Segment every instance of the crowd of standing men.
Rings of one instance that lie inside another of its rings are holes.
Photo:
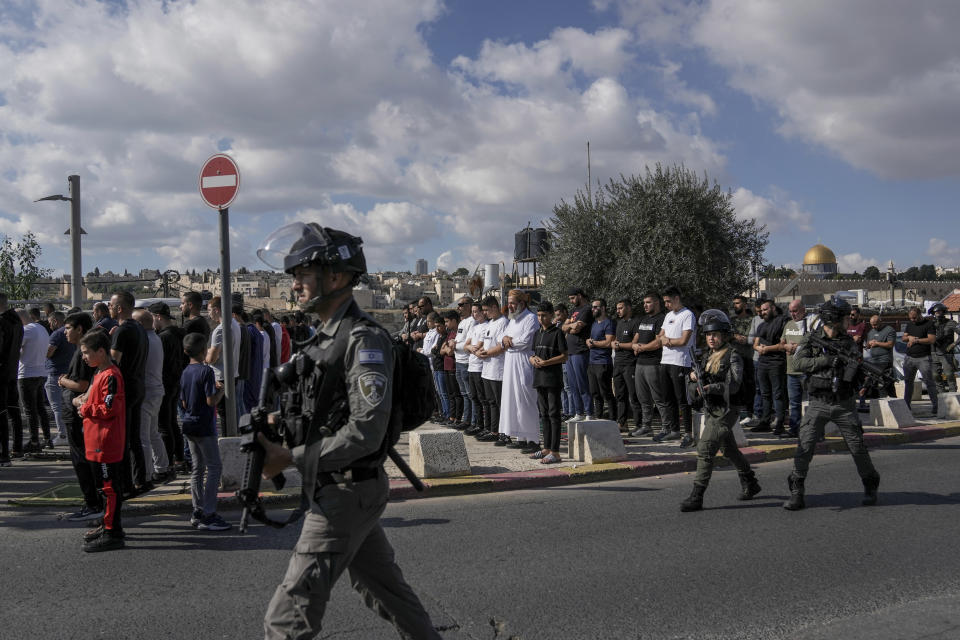
[[[617,301],[612,319],[605,299],[588,297],[580,287],[570,287],[566,304],[540,303],[535,313],[528,309],[529,297],[523,290],[509,291],[505,310],[494,296],[475,301],[466,295],[457,301],[457,310],[437,311],[428,296],[404,309],[404,323],[396,337],[405,340],[427,356],[433,369],[438,410],[435,420],[498,446],[515,448],[546,464],[558,462],[560,420],[607,418],[617,421],[622,431],[635,437],[650,436],[654,442],[677,441],[684,448],[693,446],[692,412],[686,386],[697,341],[697,316],[702,309],[688,309],[677,286],[645,293],[637,309],[628,297]],[[768,432],[780,438],[797,438],[807,391],[807,375],[799,370],[793,358],[803,338],[821,326],[819,315],[807,312],[801,300],[790,301],[785,310],[769,299],[753,305],[743,296],[735,296],[729,316],[732,327],[731,344],[744,362],[742,424],[754,432]],[[905,395],[909,407],[918,370],[923,378],[933,409],[937,409],[937,381],[945,389],[956,390],[955,366],[956,322],[946,317],[946,308],[938,303],[927,317],[919,307],[912,308],[903,330]],[[868,319],[853,305],[845,328],[860,354],[892,375],[897,331],[875,314]],[[892,382],[880,389],[865,386],[858,390],[861,408],[866,397],[895,396]]]
[[[91,314],[75,308],[63,313],[49,303],[40,308],[13,310],[6,295],[0,292],[0,407],[7,409],[0,414],[0,466],[11,466],[11,460],[40,454],[59,445],[68,445],[85,505],[69,519],[79,522],[103,517],[102,481],[86,449],[83,432],[84,423],[73,400],[85,397],[96,372],[82,358],[80,346],[84,335],[100,331],[109,337],[109,358],[121,372],[125,402],[123,457],[118,484],[122,500],[153,490],[156,484],[173,478],[179,472],[201,475],[199,485],[218,487],[220,471],[219,457],[196,448],[190,432],[191,406],[182,384],[192,356],[185,350],[189,343],[196,348],[196,364],[211,370],[217,389],[223,386],[223,321],[219,296],[207,301],[209,320],[201,314],[205,303],[198,292],[190,291],[181,296],[182,324],[175,321],[166,302],[155,302],[147,308],[135,308],[135,297],[127,291],[114,294],[108,303],[95,303]],[[274,318],[266,308],[248,312],[235,304],[232,319],[234,360],[237,364],[235,400],[239,417],[249,412],[257,403],[263,370],[287,361],[300,343],[316,333],[303,313]],[[215,410],[222,424],[225,414],[222,392]],[[198,454],[204,457],[202,465],[190,464]],[[203,515],[210,515],[212,508],[207,504]],[[57,432],[51,430],[50,413]],[[24,421],[29,429],[24,439]]]

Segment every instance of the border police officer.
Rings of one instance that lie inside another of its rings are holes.
[[[274,231],[257,253],[265,263],[294,275],[293,289],[303,311],[316,314],[324,324],[302,351],[316,363],[302,400],[302,411],[306,427],[305,442],[291,450],[270,442],[260,433],[260,442],[266,450],[264,477],[271,477],[293,463],[300,470],[309,510],[284,578],[269,604],[264,623],[266,639],[317,637],[332,587],[344,571],[348,571],[353,585],[368,606],[393,624],[402,638],[440,638],[422,604],[405,581],[379,521],[388,499],[389,482],[381,466],[387,453],[394,364],[390,337],[353,301],[352,288],[367,271],[360,238],[313,223],[293,223]]]
[[[859,348],[846,331],[846,325],[849,321],[850,305],[841,299],[827,301],[821,308],[821,327],[803,338],[794,355],[794,364],[798,370],[808,375],[809,406],[799,428],[799,439],[794,462],[794,469],[788,479],[791,496],[783,506],[790,511],[804,508],[804,484],[817,442],[823,435],[825,424],[831,420],[837,425],[853,458],[864,486],[865,494],[861,504],[870,505],[876,504],[879,475],[875,469],[863,440],[863,433],[856,405],[856,393],[861,388],[859,367],[845,365],[836,357],[815,345],[810,336],[815,336],[849,353],[855,361],[859,359]]]
[[[939,390],[943,392],[957,392],[956,369],[954,351],[957,343],[955,335],[957,331],[957,322],[945,316],[947,311],[945,304],[937,303],[930,308],[930,313],[934,318],[934,324],[936,331],[936,337],[934,343],[934,352],[940,371],[937,381]]]
[[[744,370],[743,359],[730,343],[730,338],[733,331],[729,318],[722,311],[711,309],[702,313],[699,320],[700,334],[705,336],[709,351],[702,355],[699,369],[704,378],[698,382],[696,372],[691,372],[687,383],[689,396],[694,399],[691,404],[701,405],[704,413],[704,426],[697,447],[698,458],[696,474],[692,493],[681,505],[681,511],[688,512],[702,509],[704,493],[710,480],[716,454],[719,450],[738,470],[742,489],[739,500],[751,500],[761,489],[749,464],[737,446],[731,429],[739,417],[741,398],[740,392]]]

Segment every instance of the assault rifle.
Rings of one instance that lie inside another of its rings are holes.
[[[837,392],[841,381],[854,383],[857,370],[861,371],[865,377],[864,388],[885,388],[895,381],[885,369],[841,348],[833,342],[825,340],[814,333],[809,333],[808,338],[811,343],[826,353],[834,357],[837,362],[834,367],[833,386],[833,393]]]
[[[310,415],[303,415],[303,398],[297,387],[298,380],[312,372],[316,364],[305,354],[299,351],[291,360],[277,367],[265,369],[257,406],[240,419],[241,451],[248,454],[243,474],[241,487],[235,494],[243,509],[239,529],[241,533],[245,533],[249,517],[274,528],[281,528],[299,519],[305,510],[303,504],[292,512],[286,520],[274,520],[267,515],[260,493],[261,481],[266,452],[257,439],[257,434],[262,433],[270,441],[292,448],[304,442],[310,425]],[[387,450],[388,456],[417,491],[423,491],[425,486],[391,445]],[[344,400],[328,411],[327,424],[339,425],[346,421],[349,409]],[[271,479],[278,492],[285,486],[286,478],[281,472]],[[330,436],[334,432],[327,426],[319,428],[322,436]],[[317,394],[322,397],[330,392],[322,383]],[[278,397],[281,398],[280,409],[273,412]]]
[[[697,358],[697,353],[693,345],[689,345],[688,349],[691,359],[693,372],[696,374],[696,382],[697,388],[703,403],[703,407],[705,411],[712,411],[713,408],[708,401],[707,396],[704,390],[703,379],[703,372]]]

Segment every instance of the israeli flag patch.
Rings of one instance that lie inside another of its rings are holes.
[[[376,349],[359,349],[358,362],[360,364],[384,364],[384,355],[382,350]]]

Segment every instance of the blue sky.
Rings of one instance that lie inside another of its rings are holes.
[[[739,216],[756,218],[771,230],[767,261],[796,267],[809,246],[822,241],[839,255],[841,271],[861,270],[869,265],[960,264],[954,209],[957,181],[955,113],[960,113],[959,4],[943,2],[911,4],[865,0],[782,4],[738,1],[596,0],[592,2],[525,2],[441,0],[322,2],[238,0],[226,6],[214,1],[108,3],[17,0],[0,4],[0,83],[0,232],[17,238],[28,229],[40,235],[45,266],[69,269],[66,203],[32,203],[48,193],[65,193],[67,174],[81,174],[84,198],[84,269],[213,268],[218,262],[216,214],[202,205],[195,184],[199,167],[208,155],[227,150],[239,163],[244,183],[231,212],[233,266],[259,267],[253,251],[269,230],[292,219],[315,220],[362,234],[372,268],[411,269],[418,256],[447,268],[511,259],[513,232],[542,218],[585,184],[585,142],[591,140],[594,181],[643,171],[645,165],[678,163],[707,174],[732,191]]]

